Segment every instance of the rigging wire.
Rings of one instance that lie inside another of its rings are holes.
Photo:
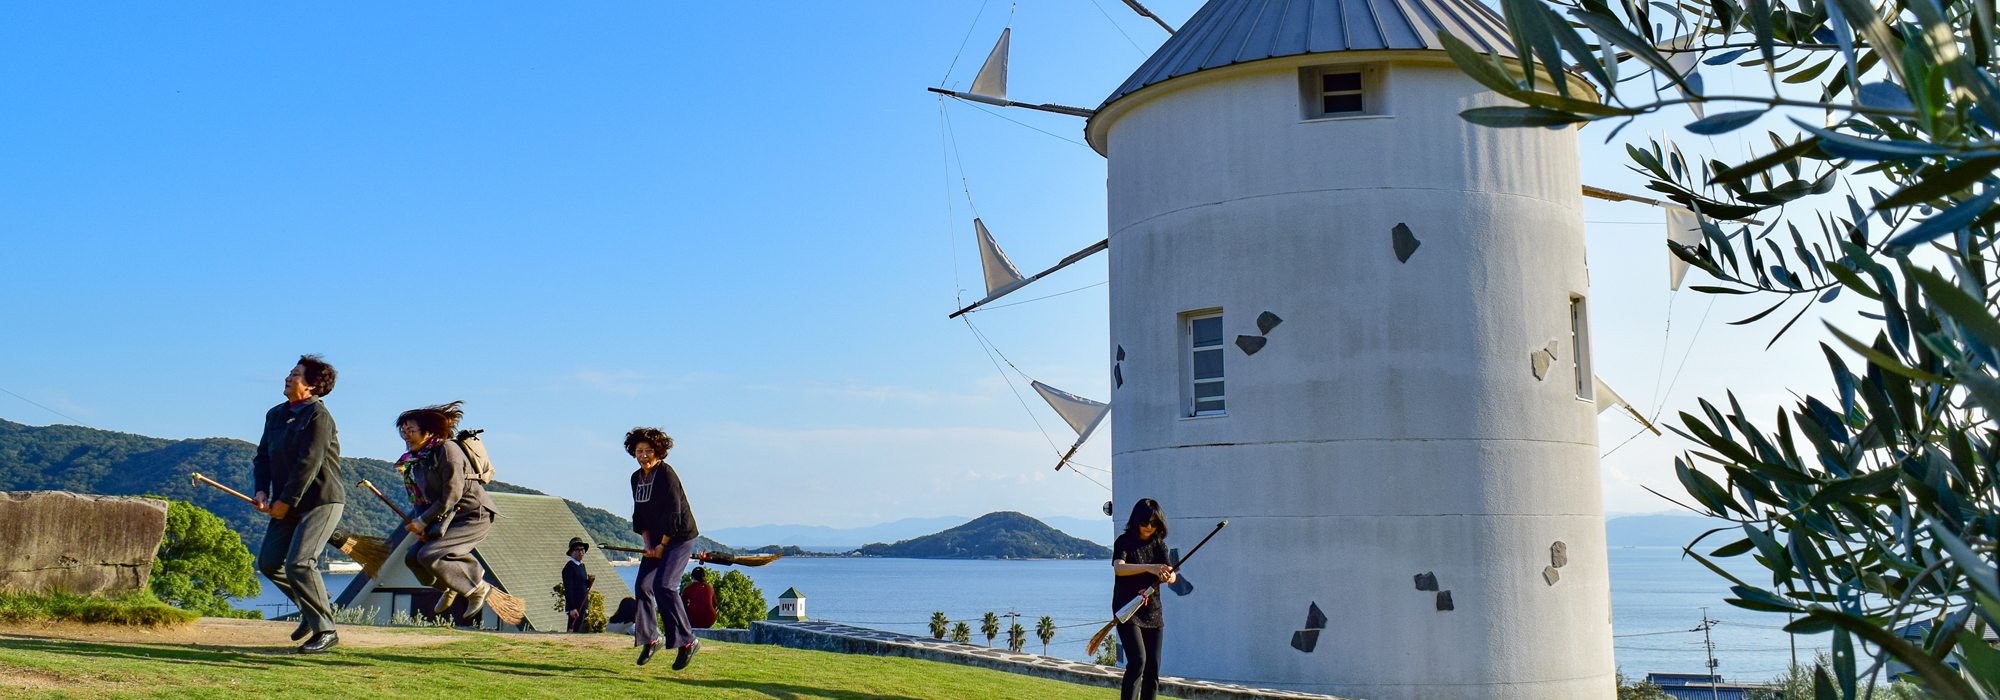
[[[943,166],[944,199],[947,205],[948,219],[948,233],[950,241],[952,267],[954,275],[954,306],[963,308],[963,291],[962,278],[956,251],[955,208],[950,195],[951,163],[951,151],[948,144],[946,122],[944,95],[938,95],[940,122],[941,157]]]
[[[974,325],[967,316],[959,317],[972,332],[981,345],[983,351],[988,353],[990,363],[996,355],[1000,362],[994,362],[994,366],[1031,419],[1050,447],[1053,453],[1059,456],[1063,454],[1063,450],[1053,440],[1006,373],[998,364],[1003,362],[1023,378],[1032,383],[1033,379],[1012,362]],[[1109,487],[1081,471],[1070,470],[1074,473],[1108,491]]]
[[[1075,292],[1082,291],[1107,284],[1109,280],[1041,297],[1000,305],[985,306],[967,313],[975,313],[981,311],[985,311],[1019,305],[1061,296]]]
[[[91,427],[86,425],[81,421],[53,409],[38,403],[4,388],[0,388],[0,392],[2,392],[54,414],[74,422],[75,425],[86,427]]]
[[[1142,56],[1145,55],[1144,49],[1139,46],[1122,28],[1103,7],[1098,0],[1091,0],[1092,4],[1097,7],[1107,20]]]
[[[1004,120],[1072,144],[1089,148],[1087,144],[1024,123],[988,109],[975,103],[963,102],[965,106],[970,106],[980,111]]]
[[[1688,346],[1672,380],[1668,384],[1666,391],[1670,395],[1689,359],[1715,303],[1717,296],[1712,295],[1708,306],[1701,320],[1698,324]],[[1664,407],[1666,396],[1661,396],[1654,411],[1653,420],[1657,421],[1660,414],[1664,412]]]
[[[963,192],[970,211],[975,218],[980,217],[970,195],[968,177],[962,161],[962,150],[956,140],[955,127],[948,114],[948,109],[945,109],[945,127],[947,136],[951,144],[952,159],[957,163]],[[943,96],[939,96],[942,105]]]
[[[982,1],[982,3],[966,33],[945,75],[940,81],[939,85],[944,85],[955,68],[956,63],[962,55],[963,50],[969,41],[970,36],[976,28],[979,20],[983,15],[984,10],[990,0]],[[1011,12],[1009,26],[1011,26]]]

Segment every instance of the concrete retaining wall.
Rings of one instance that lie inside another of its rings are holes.
[[[163,539],[169,503],[159,499],[90,495],[56,491],[0,492],[0,560],[0,591],[23,593],[61,592],[79,595],[116,595],[146,591],[154,557]]]

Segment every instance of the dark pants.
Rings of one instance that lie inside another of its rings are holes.
[[[482,509],[475,513],[464,515],[450,522],[442,535],[422,543],[408,551],[404,561],[420,583],[440,591],[450,590],[463,597],[470,594],[482,581],[486,571],[472,552],[485,538],[492,525],[491,516]],[[467,611],[472,615],[478,611]]]
[[[335,627],[331,605],[322,579],[317,569],[318,559],[329,538],[338,525],[344,509],[343,503],[321,505],[302,512],[292,512],[293,520],[270,520],[257,560],[257,569],[298,607],[302,623],[313,633],[333,631]]]
[[[642,558],[636,582],[638,606],[634,622],[635,646],[642,646],[650,642],[661,641],[665,648],[676,648],[690,644],[695,640],[683,602],[678,592],[680,580],[694,550],[694,538],[669,540],[659,558]],[[645,544],[649,548],[659,541],[650,538]]]
[[[1121,700],[1155,700],[1158,685],[1161,637],[1162,627],[1139,627],[1136,622],[1128,622],[1117,626],[1119,641],[1126,660],[1126,669],[1123,676]]]

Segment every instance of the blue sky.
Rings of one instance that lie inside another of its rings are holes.
[[[962,323],[945,320],[960,287],[979,297],[968,205],[982,215],[1020,268],[1034,270],[1104,237],[1103,160],[1080,144],[1080,119],[951,103],[944,114],[926,85],[966,85],[1003,26],[1014,26],[1011,94],[1017,99],[1095,107],[1166,35],[1113,0],[1021,3],[954,1],[755,6],[672,3],[12,4],[0,7],[0,273],[0,389],[0,418],[38,425],[63,421],[160,437],[253,437],[297,353],[323,352],[343,373],[331,400],[346,454],[391,459],[402,449],[390,421],[402,409],[464,398],[470,427],[484,428],[505,480],[623,511],[624,429],[658,425],[677,437],[676,463],[707,527],[794,523],[854,527],[899,518],[1009,511],[1090,517],[1109,493],[1082,477],[1049,469],[1073,435],[1010,371],[1011,387]],[[1724,327],[1756,302],[1724,298],[1701,326],[1709,297],[1666,294],[1657,209],[1588,202],[1599,373],[1635,403],[1685,408],[1730,386],[1766,416],[1790,387],[1818,390],[1824,373],[1790,359],[1823,334],[1812,326],[1763,353],[1771,329]],[[1041,281],[1020,298],[1081,291],[975,316],[981,330],[1028,375],[1084,396],[1107,396],[1104,267],[1100,257]],[[1673,441],[1646,436],[1605,460],[1608,509],[1663,510],[1638,484],[1671,490]],[[1635,192],[1643,185],[1596,126],[1584,131],[1585,182]],[[1672,394],[1648,389],[1673,370],[1697,325],[1704,329]],[[1634,429],[1631,420],[1605,413],[1606,451]],[[1630,127],[1621,139],[1689,121],[1682,112]],[[1153,9],[1177,24],[1199,3],[1160,0]],[[1099,434],[1081,461],[1108,467],[1108,435]]]

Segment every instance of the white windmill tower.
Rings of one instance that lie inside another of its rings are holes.
[[[1590,372],[1585,254],[1576,135],[1572,129],[1489,129],[1461,121],[1459,111],[1504,102],[1451,64],[1435,35],[1442,30],[1481,50],[1513,56],[1503,19],[1474,0],[1210,0],[1098,108],[1085,129],[1091,145],[1107,158],[1111,342],[1122,383],[1112,393],[1114,500],[1121,516],[1138,497],[1156,498],[1174,519],[1173,545],[1185,548],[1222,518],[1232,525],[1193,565],[1202,592],[1168,599],[1163,673],[1363,698],[1609,698],[1614,675],[1593,376]]]

